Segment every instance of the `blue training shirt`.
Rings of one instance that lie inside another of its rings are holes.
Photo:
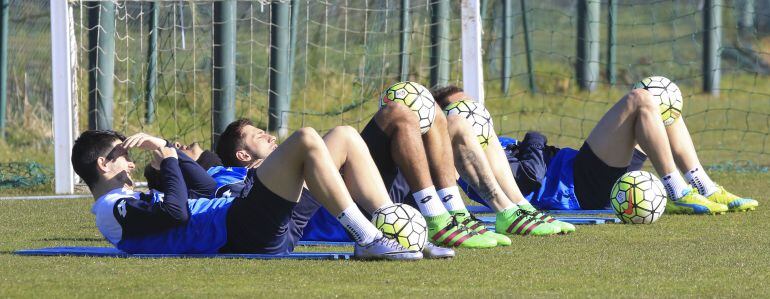
[[[117,248],[128,253],[216,253],[227,241],[226,214],[234,198],[208,198],[188,199],[189,194],[213,194],[216,183],[197,163],[177,150],[179,158],[166,158],[161,162],[162,184],[163,192],[152,190],[148,193],[136,192],[128,188],[115,189],[99,197],[93,204],[92,211],[96,216],[96,225],[104,237]]]
[[[580,209],[574,190],[574,178],[573,174],[574,160],[578,151],[571,148],[564,148],[560,149],[546,146],[546,141],[545,137],[534,132],[530,138],[525,138],[525,142],[518,143],[515,139],[503,136],[499,137],[501,144],[505,146],[506,155],[515,177],[517,184],[527,200],[539,209],[557,210],[576,210]],[[486,201],[479,196],[477,192],[463,180],[459,179],[458,184],[472,200],[487,206]]]

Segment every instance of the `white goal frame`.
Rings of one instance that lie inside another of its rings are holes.
[[[73,12],[68,0],[56,0],[50,2],[53,100],[53,119],[55,174],[55,193],[60,194],[70,194],[74,192],[74,186],[77,179],[70,160],[70,153],[78,132],[77,105],[77,88],[74,74],[77,66],[76,53],[77,49],[74,32]],[[482,53],[481,44],[482,31],[479,0],[461,0],[462,54],[462,68],[463,86],[466,93],[484,103],[484,98]],[[63,51],[56,49],[69,49]]]

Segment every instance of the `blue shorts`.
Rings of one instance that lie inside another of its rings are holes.
[[[394,203],[405,203],[415,207],[416,205],[410,187],[393,159],[391,152],[391,143],[390,138],[376,123],[373,117],[362,131],[361,136],[366,144],[383,180],[391,198]]]
[[[248,175],[252,177],[254,184],[246,197],[235,198],[229,210],[227,217],[227,242],[220,252],[225,253],[254,253],[281,254],[291,252],[302,236],[303,231],[312,215],[317,211],[320,206],[310,195],[308,191],[304,190],[298,204],[282,198],[267,188],[258,178],[255,171],[249,171]]]

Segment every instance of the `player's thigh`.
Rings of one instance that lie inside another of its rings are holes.
[[[619,101],[608,111],[603,116],[591,132],[586,141],[595,155],[608,165],[615,167],[626,167],[629,163],[636,143],[634,130],[636,119],[635,105],[633,99],[629,99],[630,95],[626,95]]]
[[[304,165],[308,150],[314,146],[323,146],[323,141],[313,129],[307,128],[302,128],[294,133],[271,153],[257,169],[257,176],[268,189],[287,200],[297,202],[301,193],[304,181]]]

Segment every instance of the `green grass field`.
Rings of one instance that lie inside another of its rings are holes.
[[[0,274],[0,297],[102,297],[106,296],[189,297],[213,296],[244,297],[333,297],[412,297],[444,296],[457,297],[537,297],[550,296],[573,297],[770,297],[770,252],[766,249],[770,241],[770,218],[765,190],[770,173],[727,173],[717,172],[712,176],[719,182],[740,194],[760,199],[761,205],[757,211],[716,216],[666,215],[653,225],[629,225],[613,224],[578,227],[577,233],[562,236],[514,238],[513,246],[488,250],[460,250],[454,260],[426,260],[414,262],[308,261],[269,261],[202,259],[129,259],[62,257],[22,257],[11,254],[18,249],[53,246],[108,246],[95,227],[90,208],[92,200],[18,201],[0,201]],[[300,250],[334,250],[338,248],[303,248]]]
[[[240,297],[412,297],[444,296],[459,297],[770,297],[770,230],[767,188],[770,160],[770,86],[767,76],[742,71],[734,61],[724,58],[720,98],[701,93],[701,17],[697,1],[641,3],[621,0],[618,28],[617,86],[608,86],[604,77],[606,24],[601,23],[601,84],[594,92],[580,91],[574,78],[576,17],[563,1],[529,1],[537,93],[529,92],[521,16],[516,3],[511,86],[507,96],[501,92],[499,39],[501,35],[499,0],[486,16],[489,27],[484,36],[486,106],[494,115],[497,134],[520,137],[529,129],[544,131],[554,145],[578,147],[605,110],[626,92],[630,83],[650,74],[665,75],[677,81],[684,94],[684,114],[704,166],[754,165],[759,167],[737,167],[738,172],[713,172],[712,177],[733,192],[760,200],[758,211],[717,216],[666,215],[654,225],[614,225],[580,226],[576,233],[564,236],[515,238],[512,247],[487,250],[460,250],[454,260],[427,260],[411,263],[343,261],[264,261],[208,259],[134,259],[15,256],[14,250],[55,246],[110,246],[95,228],[90,199],[40,201],[0,200],[0,297],[213,297],[217,296]],[[397,14],[341,10],[335,2],[311,1],[310,20],[301,20],[289,127],[312,126],[322,131],[344,124],[362,128],[376,110],[378,91],[398,79]],[[138,19],[119,20],[118,31],[130,37],[117,43],[117,56],[133,58],[116,64],[114,128],[129,133],[142,131],[186,142],[198,141],[209,148],[211,128],[211,43],[208,29],[207,3],[187,7],[189,27],[186,50],[177,46],[176,26],[166,27],[161,35],[160,76],[155,123],[144,123],[145,32]],[[0,141],[0,163],[31,161],[53,168],[50,100],[50,38],[47,1],[11,1],[19,20],[12,19],[9,67],[9,118],[7,138]],[[243,2],[240,8],[257,16],[245,17],[239,22],[236,115],[251,118],[263,127],[267,125],[268,89],[267,15],[259,10],[260,4]],[[413,13],[410,80],[429,83],[428,11],[420,6]],[[76,76],[79,86],[80,130],[87,128],[87,81],[84,19],[76,12],[81,69]],[[449,83],[462,84],[458,18],[454,18]],[[32,187],[0,189],[0,196],[49,195],[53,190],[53,182]],[[732,11],[725,10],[724,41],[728,47],[736,34]],[[753,46],[767,61],[770,38],[759,35]],[[136,154],[140,169],[134,176],[138,178],[146,159]],[[351,1],[350,6],[368,5],[379,1]],[[340,248],[303,248],[299,250],[336,250]],[[365,17],[369,21],[363,29],[357,27]],[[169,2],[163,12],[170,12],[174,6]]]

